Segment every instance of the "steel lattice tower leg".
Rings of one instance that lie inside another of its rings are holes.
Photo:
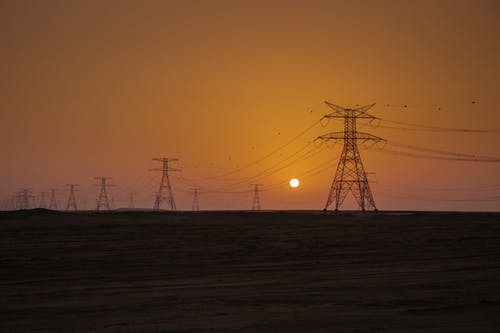
[[[55,189],[49,189],[51,193],[51,196],[49,204],[48,209],[55,210],[57,210],[57,201],[55,195]]]
[[[43,192],[41,192],[41,197],[39,205],[39,208],[41,208],[45,209],[46,207],[45,197],[45,193]]]
[[[375,104],[353,109],[343,108],[327,102],[325,103],[335,111],[323,118],[343,118],[344,122],[344,132],[335,132],[325,135],[319,137],[319,139],[326,140],[343,140],[343,147],[332,185],[330,189],[324,210],[326,211],[330,205],[334,205],[337,212],[345,199],[348,193],[351,192],[362,211],[369,210],[377,210],[358,147],[358,142],[364,142],[369,141],[376,142],[384,140],[370,134],[356,131],[356,121],[358,118],[375,119],[375,117],[365,112]]]
[[[154,205],[154,210],[159,211],[164,200],[167,202],[171,211],[176,211],[176,207],[171,185],[169,177],[169,171],[178,171],[178,169],[169,168],[169,161],[176,161],[179,159],[169,158],[153,158],[154,161],[162,162],[162,169],[152,169],[155,171],[162,171],[162,176],[158,192],[156,193]]]

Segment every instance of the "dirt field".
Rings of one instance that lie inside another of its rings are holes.
[[[0,332],[35,331],[192,332],[500,332],[500,214],[426,213],[329,214],[300,212],[263,212],[149,213],[145,212],[96,214],[88,213],[69,214],[42,211],[0,213]]]

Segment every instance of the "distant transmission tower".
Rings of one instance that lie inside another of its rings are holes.
[[[334,178],[324,210],[326,211],[330,205],[334,205],[337,212],[349,192],[353,192],[352,193],[359,206],[362,211],[369,209],[377,210],[358,148],[358,143],[372,142],[374,144],[385,140],[370,134],[357,131],[356,126],[357,119],[363,119],[374,120],[378,118],[365,112],[376,104],[373,104],[353,109],[341,107],[327,102],[325,102],[334,112],[324,116],[323,118],[340,118],[344,120],[344,130],[341,132],[334,132],[320,136],[317,138],[326,141],[343,141],[343,148]]]
[[[39,205],[39,208],[43,208],[44,210],[46,208],[45,193],[46,192],[42,192],[40,193],[41,197]]]
[[[18,209],[30,209],[31,205],[30,206],[30,202],[34,197],[31,192],[31,189],[22,189],[18,194],[17,198],[18,202],[17,207],[18,205]]]
[[[70,194],[69,195],[68,201],[66,209],[68,211],[71,209],[75,211],[78,211],[74,192],[76,191],[75,188],[76,187],[80,185],[76,184],[66,184],[67,187],[69,187]]]
[[[260,184],[250,184],[254,186],[254,193],[252,205],[252,210],[256,211],[261,210],[260,200],[259,195],[259,188],[264,185]]]
[[[16,193],[10,197],[10,203],[11,209],[15,210],[19,209],[20,198],[20,194],[18,193]]]
[[[94,177],[94,179],[102,181],[99,183],[101,184],[96,184],[96,186],[100,186],[100,193],[98,198],[96,202],[96,209],[98,212],[101,208],[105,208],[106,210],[110,210],[110,206],[106,189],[106,186],[111,186],[105,182],[113,178],[109,177]]]
[[[164,199],[168,204],[171,210],[176,212],[176,207],[169,178],[169,171],[180,171],[177,169],[169,168],[168,162],[179,161],[175,158],[153,158],[153,162],[154,161],[162,162],[162,169],[153,169],[150,171],[162,171],[162,176],[158,192],[157,191],[155,195],[154,210],[159,211]]]
[[[193,192],[193,196],[192,211],[199,211],[198,193],[199,189],[199,188],[194,187],[196,188],[192,188]]]
[[[134,193],[130,193],[129,200],[129,209],[134,209]]]
[[[52,189],[54,188],[50,189],[49,189],[51,196],[49,204],[48,209],[55,210],[57,210],[57,201],[55,195],[55,193],[56,189]]]

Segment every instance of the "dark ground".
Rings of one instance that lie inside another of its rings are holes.
[[[500,214],[476,213],[383,213],[373,214],[345,213],[340,215],[299,212],[276,212],[146,213],[70,214],[42,211],[0,213],[0,331],[11,332],[23,331],[220,332],[500,332]]]

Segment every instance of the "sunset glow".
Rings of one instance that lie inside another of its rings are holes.
[[[4,127],[0,134],[2,157],[0,165],[0,199],[7,208],[22,190],[31,189],[30,206],[40,206],[43,194],[48,202],[52,187],[60,207],[66,207],[69,195],[65,184],[80,184],[76,195],[79,209],[93,209],[100,192],[93,177],[110,177],[109,196],[115,207],[128,207],[132,193],[134,207],[153,208],[162,174],[148,170],[162,167],[151,158],[172,157],[170,181],[178,210],[191,208],[194,194],[192,188],[200,188],[199,209],[246,209],[251,203],[249,182],[263,184],[262,206],[278,209],[318,209],[328,197],[343,145],[342,140],[311,144],[320,135],[344,131],[343,119],[322,119],[333,110],[323,102],[327,101],[347,108],[376,103],[369,111],[377,120],[358,119],[358,131],[385,139],[374,145],[374,141],[359,142],[360,153],[378,209],[469,210],[497,210],[499,191],[491,188],[493,180],[500,179],[500,164],[469,161],[471,155],[500,157],[497,132],[460,132],[455,129],[494,129],[500,126],[499,100],[500,74],[500,8],[496,1],[355,1],[113,1],[25,1],[3,1],[0,7],[1,42],[0,119]],[[285,198],[291,173],[308,185],[293,197],[293,202]],[[342,205],[347,209],[358,209],[356,201],[349,193]]]

